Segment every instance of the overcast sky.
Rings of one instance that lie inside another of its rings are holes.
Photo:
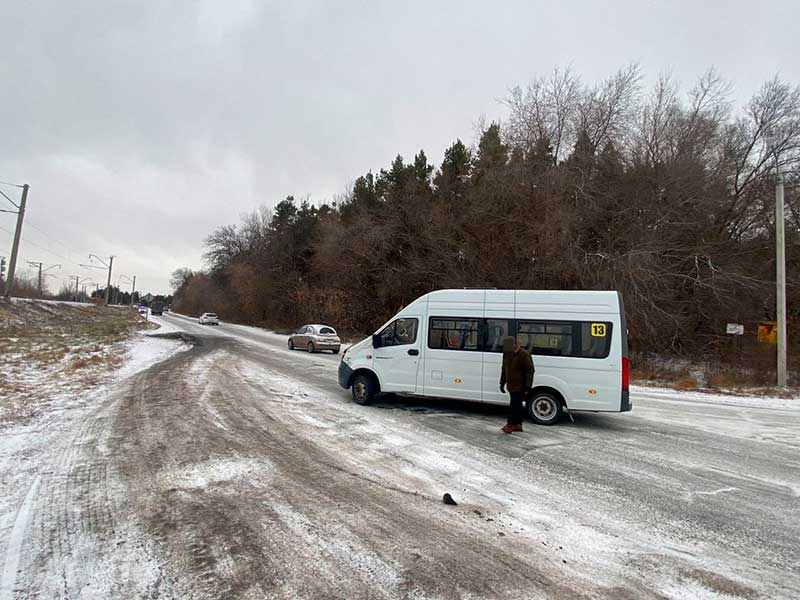
[[[775,73],[794,83],[800,82],[797,0],[736,2],[627,0],[609,2],[571,1],[335,2],[202,0],[0,1],[0,83],[0,180],[31,184],[20,259],[64,264],[59,275],[87,275],[105,282],[103,272],[80,269],[90,253],[116,256],[114,282],[119,274],[138,275],[137,290],[167,292],[169,273],[178,266],[201,267],[202,239],[218,225],[236,223],[243,213],[292,195],[322,202],[343,191],[359,174],[387,166],[397,153],[409,158],[422,147],[437,165],[444,149],[458,137],[472,144],[478,119],[498,120],[507,114],[499,101],[509,88],[568,64],[587,81],[598,81],[630,62],[638,62],[649,80],[668,70],[686,88],[712,64],[734,84],[734,98],[742,102]],[[0,212],[0,255],[9,256],[15,215]],[[20,191],[0,185],[10,195]]]

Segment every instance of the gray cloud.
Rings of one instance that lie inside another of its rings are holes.
[[[22,248],[23,260],[70,261],[61,272],[76,271],[89,252],[118,255],[119,273],[138,274],[141,288],[166,292],[169,273],[177,266],[200,266],[201,239],[219,224],[236,222],[240,214],[292,194],[322,201],[339,192],[360,173],[386,165],[397,152],[409,157],[422,146],[435,162],[454,138],[470,139],[477,118],[501,119],[506,113],[499,101],[509,87],[568,63],[588,80],[598,80],[630,61],[638,61],[650,78],[668,70],[687,87],[710,64],[734,82],[739,103],[775,72],[797,82],[798,41],[787,26],[797,17],[792,2],[687,2],[543,3],[525,2],[294,2],[162,1],[5,2],[0,7],[4,38],[0,69],[0,177],[31,184],[29,222]],[[0,254],[8,254],[13,217],[0,213]]]

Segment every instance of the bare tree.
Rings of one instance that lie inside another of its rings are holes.
[[[610,77],[598,86],[588,90],[584,93],[578,106],[576,130],[586,132],[595,150],[609,140],[619,144],[627,138],[630,126],[635,118],[641,75],[638,64],[631,64]]]
[[[514,87],[504,102],[509,108],[511,113],[506,132],[512,144],[527,149],[533,148],[539,140],[546,139],[552,144],[554,162],[560,159],[574,141],[576,136],[575,124],[577,120],[577,111],[584,93],[580,78],[568,67],[564,69],[555,68],[549,77],[535,78],[525,89]]]

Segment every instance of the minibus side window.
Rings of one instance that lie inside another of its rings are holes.
[[[509,319],[490,319],[485,319],[485,326],[486,330],[485,337],[485,343],[483,351],[488,352],[503,352],[503,339],[510,335],[511,328]]]
[[[414,318],[403,318],[395,320],[391,323],[380,332],[381,342],[381,347],[397,346],[413,344],[417,339],[418,319]]]
[[[573,356],[577,346],[574,342],[576,337],[575,323],[569,322],[550,322],[518,321],[517,337],[520,344],[530,352],[535,355],[564,356]]]
[[[578,322],[574,321],[566,322],[544,321],[517,321],[517,338],[520,344],[534,355],[559,356],[582,358],[605,358],[609,355],[610,349],[612,329],[612,322]]]
[[[612,332],[612,323],[608,322],[582,322],[580,330],[581,338],[581,351],[580,356],[586,358],[605,358],[609,356]]]
[[[414,318],[402,318],[395,321],[395,345],[405,345],[414,343],[417,337],[418,319]]]
[[[428,347],[432,349],[457,350],[474,351],[479,349],[479,342],[480,320],[468,318],[434,317],[430,319]]]

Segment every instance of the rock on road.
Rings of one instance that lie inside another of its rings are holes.
[[[523,598],[575,598],[800,597],[800,444],[797,437],[799,406],[702,401],[672,393],[636,392],[631,414],[577,415],[575,421],[548,428],[527,425],[525,434],[501,435],[501,409],[451,402],[388,399],[372,407],[355,406],[335,382],[338,357],[287,351],[282,337],[239,326],[202,327],[176,314],[155,320],[193,335],[196,345],[118,383],[109,394],[80,409],[51,417],[34,465],[20,462],[18,477],[28,477],[13,520],[3,526],[1,598],[323,598],[472,597]],[[450,492],[459,506],[445,506],[440,499]]]

